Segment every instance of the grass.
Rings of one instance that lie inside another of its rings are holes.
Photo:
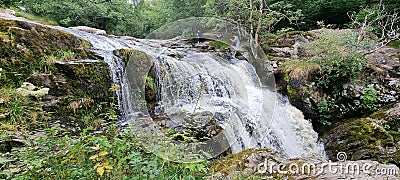
[[[22,17],[27,19],[33,21],[43,24],[48,25],[57,26],[58,24],[57,22],[53,21],[40,17],[24,12],[18,11],[16,10],[15,16],[18,17]]]
[[[285,71],[289,73],[289,77],[292,79],[299,78],[304,80],[308,79],[311,74],[320,70],[321,70],[321,66],[317,63],[315,62],[295,61],[287,61],[282,66]]]
[[[393,48],[400,49],[400,40],[396,40],[394,41],[390,41],[392,42],[388,43],[388,46]]]

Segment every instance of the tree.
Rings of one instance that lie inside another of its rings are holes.
[[[254,42],[257,46],[260,42],[260,36],[264,34],[271,33],[276,30],[275,27],[280,22],[287,21],[289,25],[297,25],[302,19],[302,13],[300,9],[294,10],[293,12],[293,5],[282,1],[275,2],[264,0],[224,0],[220,1],[212,0],[208,0],[206,4],[206,12],[210,15],[214,17],[220,17],[230,19],[236,21],[238,25],[243,27],[250,34],[254,37]]]
[[[19,1],[13,0],[0,0],[0,7],[6,8],[16,6],[19,4]]]
[[[357,43],[359,44],[363,39],[368,31],[373,32],[379,35],[380,46],[367,53],[375,52],[374,51],[386,45],[390,42],[396,40],[400,40],[400,15],[396,10],[392,11],[388,11],[386,7],[381,0],[377,5],[371,7],[367,7],[363,9],[360,13],[355,14],[349,13],[349,17],[354,22],[352,22],[360,31]]]
[[[64,0],[47,0],[44,2],[41,0],[25,0],[21,2],[26,7],[28,12],[38,16],[53,20],[64,26],[73,26],[84,25],[106,30],[108,33],[121,34],[130,31],[131,26],[134,19],[133,12],[133,8],[124,0],[92,0],[86,1]]]

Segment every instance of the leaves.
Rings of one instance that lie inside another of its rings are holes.
[[[96,159],[100,156],[97,154],[92,156],[88,159],[93,160],[91,159]]]
[[[95,150],[100,150],[101,146],[98,144],[95,146],[89,148]]]
[[[94,167],[94,168],[99,175],[102,176],[106,170],[107,174],[108,173],[113,169],[113,166],[109,165],[109,163],[110,162],[106,161],[102,163],[97,163]]]
[[[4,158],[0,158],[0,164],[4,164],[8,162],[12,162],[13,160],[8,159]]]
[[[114,167],[110,165],[108,160],[103,161],[103,157],[109,154],[107,151],[101,151],[101,150],[101,146],[99,144],[95,144],[97,145],[89,148],[96,151],[100,151],[100,152],[97,153],[88,158],[91,160],[94,160],[96,164],[95,163],[94,167],[93,167],[100,176],[103,176],[104,172],[110,172],[113,168]]]
[[[101,177],[104,173],[104,167],[98,167],[96,171]]]

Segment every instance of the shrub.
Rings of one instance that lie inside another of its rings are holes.
[[[321,69],[315,77],[318,86],[333,94],[339,93],[343,88],[343,84],[347,83],[353,80],[363,68],[363,63],[366,62],[366,58],[361,54],[359,52],[373,47],[373,42],[369,40],[366,40],[361,43],[357,43],[357,38],[354,31],[348,30],[328,30],[324,29],[319,33],[317,33],[317,39],[304,45],[302,50],[306,56],[306,58],[312,59],[312,61],[320,65]]]
[[[369,85],[368,87],[364,89],[364,94],[362,98],[361,107],[362,108],[368,111],[373,111],[377,109],[378,105],[376,104],[377,102],[377,92],[374,88],[373,86]]]

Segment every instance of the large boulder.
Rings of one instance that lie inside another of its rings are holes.
[[[396,103],[385,107],[369,116],[364,118],[351,119],[334,124],[332,128],[322,136],[325,142],[325,148],[329,157],[334,157],[337,151],[343,151],[347,153],[350,160],[373,160],[392,163],[400,165],[400,103]]]
[[[102,122],[108,119],[103,116],[111,117],[109,109],[115,109],[114,100],[115,93],[109,90],[112,86],[112,80],[109,67],[105,62],[91,51],[91,46],[89,42],[53,27],[10,16],[0,15],[0,54],[1,68],[0,83],[5,85],[5,89],[22,87],[16,90],[17,92],[27,97],[33,107],[29,111],[38,110],[40,115],[31,114],[34,118],[30,118],[28,110],[26,112],[25,123],[38,123],[35,121],[45,121],[39,123],[54,123],[72,127],[66,127],[72,130],[80,130],[81,127],[90,125],[97,126]],[[9,117],[0,116],[0,123],[7,123]]]

